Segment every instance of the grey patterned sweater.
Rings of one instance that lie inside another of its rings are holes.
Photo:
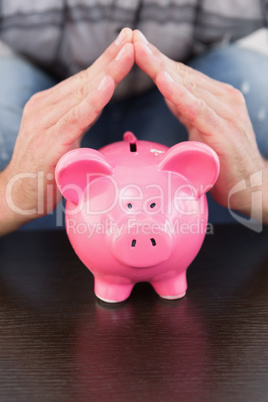
[[[176,60],[183,61],[203,51],[224,41],[229,42],[247,35],[259,28],[268,25],[268,0],[0,0],[0,41],[16,52],[56,74],[62,79],[73,74],[90,65],[100,55],[116,36],[122,27],[127,26],[140,29],[154,45],[170,57]],[[149,88],[152,84],[149,78],[135,67],[131,73],[119,86],[117,95],[124,96]],[[3,50],[3,45],[0,49],[0,57]]]

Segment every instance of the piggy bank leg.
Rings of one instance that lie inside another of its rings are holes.
[[[133,288],[134,284],[130,283],[126,283],[122,278],[113,278],[113,283],[112,283],[104,278],[95,277],[95,284],[94,288],[95,294],[98,298],[105,302],[110,303],[117,303],[126,300],[129,296]]]
[[[155,290],[158,295],[162,298],[172,300],[178,299],[183,297],[186,293],[187,287],[186,272],[184,272],[172,278],[159,278],[155,281],[151,282],[151,283]]]

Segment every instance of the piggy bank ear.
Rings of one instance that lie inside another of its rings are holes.
[[[85,148],[71,150],[61,158],[57,164],[55,171],[55,177],[57,185],[62,195],[68,200],[76,204],[78,204],[83,196],[86,186],[94,179],[103,175],[111,175],[114,170],[104,155],[95,149]]]
[[[211,189],[217,180],[219,173],[219,158],[213,149],[203,143],[192,141],[187,141],[175,145],[168,150],[161,158],[158,167],[162,170],[174,172],[182,175],[193,185],[197,198]]]

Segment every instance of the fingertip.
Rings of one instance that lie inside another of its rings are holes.
[[[150,75],[150,73],[152,69],[154,70],[153,64],[151,64],[155,62],[155,59],[152,60],[153,54],[153,52],[144,42],[138,41],[134,43],[134,50],[135,60],[136,64],[148,74]]]
[[[111,98],[115,90],[116,86],[115,80],[110,76],[107,76],[107,92],[109,92],[110,96],[109,94],[110,98]]]
[[[97,114],[105,107],[112,97],[116,86],[114,79],[109,75],[105,75],[101,80],[95,92],[89,95],[87,102],[88,104],[92,104],[92,110],[94,110],[94,113]]]
[[[140,41],[146,44],[147,46],[149,42],[145,36],[140,30],[137,29],[133,31],[133,44],[134,42],[138,42]]]
[[[126,46],[126,52],[128,57],[128,61],[130,68],[132,68],[134,64],[135,60],[135,52],[133,43],[127,43]]]
[[[177,84],[174,80],[170,73],[164,70],[163,70],[159,72],[158,72],[155,78],[155,83],[160,91],[163,95],[165,97],[170,100],[171,100],[171,96],[174,91],[174,89],[178,90]]]
[[[171,75],[166,71],[162,71],[159,73],[160,79],[161,79],[165,81],[166,83],[170,84],[174,84],[175,82]]]
[[[126,37],[126,41],[128,42],[132,42],[133,40],[133,33],[132,29],[128,27],[124,27],[123,29],[125,33]]]
[[[134,55],[134,47],[133,43],[126,43],[125,46],[126,50],[126,54],[130,56],[131,55],[135,56]]]
[[[132,42],[133,36],[133,32],[129,27],[126,27],[122,28],[118,36],[115,41],[115,44],[118,46],[124,45],[123,44],[128,42]]]
[[[139,36],[139,32],[141,32],[137,29],[136,28],[133,32],[133,43],[137,41],[138,41]]]
[[[143,58],[153,54],[153,52],[147,44],[146,46],[146,43],[140,41],[136,41],[134,46],[135,50],[135,54],[139,57]]]
[[[106,91],[112,88],[114,91],[115,85],[115,83],[112,77],[108,75],[107,75],[103,77],[99,84],[97,88],[98,91]]]
[[[95,98],[94,96],[94,107],[96,111],[97,114],[101,112],[101,111],[108,103],[111,99],[114,93],[116,85],[114,79],[110,76],[106,75],[108,76],[104,77],[106,81],[106,83],[100,91],[99,87],[97,93]]]
[[[122,61],[124,58],[124,63],[127,63],[134,64],[134,48],[132,43],[126,43],[120,50],[116,56],[115,59],[117,61]]]

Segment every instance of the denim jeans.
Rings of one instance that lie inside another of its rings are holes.
[[[159,142],[171,146],[178,142],[187,140],[187,133],[185,128],[170,112],[158,90],[155,88],[141,95],[108,104],[97,122],[83,138],[82,146],[92,147],[97,149],[108,143],[121,140],[124,132],[130,130],[140,139]],[[268,82],[267,78],[268,66],[268,56],[232,45],[230,46],[217,48],[192,60],[187,64],[215,79],[229,83],[242,91],[245,97],[249,114],[253,125],[260,151],[268,159]],[[55,79],[23,59],[15,56],[9,56],[0,59],[0,171],[4,168],[10,159],[19,129],[23,109],[25,104],[32,94],[55,85]],[[234,221],[227,209],[220,206],[208,195],[210,216],[210,222],[217,223]],[[56,226],[56,211],[49,216],[38,219],[25,226],[25,228],[43,228]]]

